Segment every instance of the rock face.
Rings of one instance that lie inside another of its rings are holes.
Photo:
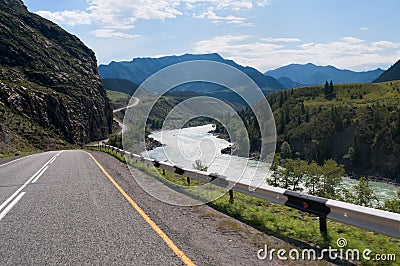
[[[42,127],[50,130],[71,143],[84,143],[94,140],[105,138],[111,130],[112,124],[112,111],[104,88],[98,75],[96,58],[93,52],[88,48],[76,37],[68,33],[53,23],[39,16],[29,12],[21,0],[1,0],[0,5],[0,103],[16,113],[27,117]]]

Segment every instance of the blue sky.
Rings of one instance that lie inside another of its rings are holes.
[[[235,61],[240,64],[254,67],[263,72],[292,63],[306,63],[310,62],[320,65],[333,65],[339,68],[358,70],[368,70],[380,67],[386,69],[400,59],[400,36],[399,32],[400,20],[400,1],[396,0],[227,0],[75,0],[62,1],[42,0],[23,0],[29,10],[51,20],[78,37],[96,53],[99,64],[107,64],[111,61],[131,60],[136,57],[155,57],[174,54],[218,52],[224,57]]]

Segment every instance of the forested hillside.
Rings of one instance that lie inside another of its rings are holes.
[[[278,136],[277,151],[280,152],[281,145],[285,140],[289,143],[292,157],[297,157],[310,161],[314,160],[321,164],[328,159],[333,159],[339,163],[344,164],[348,172],[360,175],[371,175],[389,177],[399,182],[400,166],[400,112],[400,82],[392,82],[373,84],[368,83],[362,84],[333,85],[332,92],[321,86],[307,87],[274,93],[266,96],[274,113]],[[260,144],[258,128],[250,121],[254,121],[252,112],[248,109],[241,114],[249,128],[251,142],[253,151],[257,150]]]

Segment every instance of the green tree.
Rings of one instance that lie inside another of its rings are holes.
[[[373,207],[375,203],[379,203],[379,201],[369,184],[369,180],[365,177],[361,177],[356,185],[353,187],[355,192],[354,199],[354,203],[358,205],[369,207]]]
[[[291,158],[292,152],[290,145],[286,140],[285,142],[283,142],[280,148],[281,150],[281,155],[282,159],[286,159]]]
[[[323,171],[321,166],[320,166],[314,161],[312,161],[306,168],[306,178],[305,185],[308,189],[310,194],[312,195],[316,195],[317,193],[317,189],[321,181],[323,175]]]
[[[277,187],[278,185],[279,175],[278,171],[280,162],[281,162],[281,157],[279,153],[275,154],[273,162],[270,169],[272,172],[271,179],[267,179],[268,184]]]
[[[331,96],[333,94],[334,90],[333,81],[331,80],[329,84],[328,81],[326,81],[323,91],[326,97]]]
[[[108,145],[110,145],[118,148],[120,149],[124,148],[122,146],[122,136],[120,135],[113,135],[109,137]]]
[[[284,97],[282,92],[280,93],[279,102],[279,108],[281,108],[284,102]]]
[[[280,118],[279,129],[278,134],[283,134],[285,129],[285,118],[284,113],[282,110],[280,113]]]
[[[352,161],[354,160],[356,153],[355,149],[353,147],[349,147],[348,152],[348,153],[343,156],[343,159],[348,159]]]
[[[342,178],[345,173],[344,166],[339,164],[330,158],[329,160],[325,161],[325,162],[322,168],[323,174],[322,179],[322,183],[319,184],[319,187],[316,195],[327,198],[336,199],[338,196],[337,192],[338,187],[342,180]]]
[[[282,167],[278,167],[276,172],[275,170],[273,175],[273,179],[269,183],[277,184],[280,188],[281,187],[285,189],[290,189],[294,191],[302,190],[299,186],[302,181],[305,174],[305,168],[306,162],[298,159],[295,160],[291,159],[286,159],[281,161],[282,163]]]
[[[325,83],[324,90],[323,88],[324,93],[326,96],[329,95],[329,84],[327,80]]]
[[[396,197],[392,199],[385,200],[385,201],[382,208],[387,211],[393,212],[396,213],[400,213],[400,190],[398,190],[397,193],[397,197]]]
[[[329,94],[332,94],[334,91],[333,81],[331,79],[329,86]]]

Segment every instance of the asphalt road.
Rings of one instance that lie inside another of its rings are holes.
[[[125,164],[106,154],[97,152],[78,151],[48,152],[20,158],[16,161],[0,162],[0,265],[164,265],[281,265],[320,265],[321,262],[305,261],[258,260],[257,251],[267,245],[272,248],[294,248],[291,244],[257,230],[225,215],[205,205],[194,207],[181,207],[164,203],[152,197],[138,185],[132,175],[146,175],[138,170],[129,171]]]
[[[183,263],[112,184],[89,155],[81,151],[65,151],[63,152],[49,152],[28,157],[0,167],[0,265],[33,265],[66,264],[80,265],[84,264],[165,265],[182,265]]]
[[[113,114],[114,113],[130,108],[136,106],[140,101],[140,99],[136,97],[132,97],[132,99],[135,101],[131,104],[130,104],[127,106],[113,110]]]

